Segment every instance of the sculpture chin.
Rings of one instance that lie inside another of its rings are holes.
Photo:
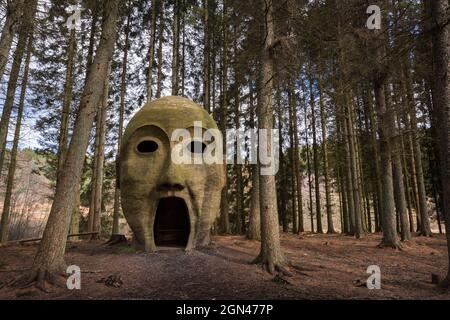
[[[187,248],[191,231],[191,226],[188,206],[183,198],[174,196],[169,197],[164,197],[159,199],[154,219],[153,228],[154,242],[156,247],[178,247]]]

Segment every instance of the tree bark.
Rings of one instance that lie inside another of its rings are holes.
[[[158,52],[157,83],[157,87],[156,98],[160,98],[162,93],[163,77],[163,72],[162,68],[163,62],[163,53],[164,31],[165,26],[164,7],[164,1],[160,0],[159,1],[160,6],[159,9],[159,31],[158,48]]]
[[[173,35],[172,56],[172,95],[178,95],[179,89],[179,49],[179,38],[180,16],[180,8],[179,0],[174,0],[174,5],[173,9],[174,13],[173,24],[172,31],[173,29]]]
[[[62,173],[61,170],[66,157],[69,126],[70,109],[72,98],[74,75],[74,60],[76,49],[76,43],[75,30],[73,29],[70,33],[69,43],[67,56],[66,75],[63,98],[63,104],[61,112],[61,120],[59,137],[58,144],[58,156],[57,181]]]
[[[282,272],[286,263],[285,257],[281,250],[279,231],[275,179],[275,175],[260,175],[259,179],[260,187],[261,234],[261,245],[260,252],[255,262],[263,265],[271,273],[278,271]],[[259,129],[265,129],[270,133],[268,139],[267,146],[269,152],[273,152],[272,140],[273,118],[272,96],[274,71],[272,54],[271,49],[274,42],[273,5],[272,0],[262,1],[264,15],[263,20],[265,37],[263,46],[260,53],[261,57],[258,104],[258,125]]]
[[[152,101],[152,79],[154,63],[154,59],[156,39],[156,27],[157,11],[157,7],[159,6],[158,2],[162,0],[153,0],[152,4],[151,17],[151,23],[150,40],[149,51],[148,55],[149,63],[147,73],[146,85],[147,89],[147,102]]]
[[[434,76],[433,91],[433,101],[438,137],[438,142],[440,153],[440,170],[443,192],[443,199],[442,199],[448,250],[449,266],[446,278],[441,283],[442,286],[449,287],[450,283],[450,182],[450,112],[449,108],[450,104],[450,32],[448,22],[448,16],[449,4],[447,0],[437,0],[432,2],[432,19],[434,23],[433,44],[433,72]]]
[[[94,192],[94,218],[93,231],[99,233],[95,236],[99,238],[101,231],[101,221],[103,190],[104,163],[105,159],[105,149],[106,127],[106,120],[108,103],[109,91],[109,80],[108,77],[105,81],[103,91],[102,101],[99,113],[100,118],[98,130],[99,130],[99,140],[97,164],[95,172],[96,176]],[[111,74],[109,69],[107,74]]]
[[[117,147],[116,160],[116,176],[115,185],[113,217],[112,230],[112,236],[116,235],[120,233],[119,223],[120,213],[120,178],[119,174],[120,162],[120,158],[119,156],[122,143],[123,131],[125,104],[126,91],[127,87],[126,80],[128,60],[129,39],[130,27],[131,11],[131,7],[129,7],[126,29],[125,30],[125,41],[124,54],[122,62],[122,71],[121,80],[120,97],[119,112],[118,135]]]
[[[222,77],[222,100],[220,122],[219,124],[223,137],[226,137],[227,119],[227,109],[228,75],[228,63],[227,59],[228,49],[228,33],[226,21],[228,16],[227,13],[227,2],[228,1],[224,0],[224,5],[222,21],[223,35],[223,46]],[[221,195],[221,214],[220,218],[221,222],[221,229],[222,233],[226,234],[230,234],[229,214],[228,201],[228,194],[227,190],[229,185],[228,178],[227,169],[225,175],[226,183],[226,187],[222,190]],[[226,146],[224,142],[223,147],[224,156],[226,153]],[[225,168],[226,170],[226,163]]]
[[[10,51],[12,42],[15,34],[19,28],[22,11],[24,0],[8,0],[7,3],[5,20],[0,38],[0,81],[2,80],[5,68],[8,61]]]
[[[9,219],[11,208],[11,202],[17,158],[18,147],[20,136],[21,126],[25,102],[25,98],[29,73],[29,68],[33,43],[32,35],[30,35],[28,40],[27,53],[21,88],[20,100],[19,103],[15,130],[12,150],[11,151],[11,158],[8,171],[5,195],[0,225],[0,244],[6,244],[8,239]]]
[[[384,79],[377,79],[374,83],[374,89],[379,121],[380,152],[381,156],[381,163],[380,167],[381,171],[383,207],[381,208],[383,237],[380,246],[386,246],[395,248],[399,248],[400,246],[397,236],[395,206],[393,197],[394,193],[393,186],[392,155],[391,138],[392,140],[392,120],[391,122],[392,113],[386,106],[384,83]]]
[[[313,156],[314,178],[315,199],[316,217],[316,229],[317,233],[323,233],[322,222],[320,191],[319,176],[319,170],[318,147],[316,133],[315,101],[313,86],[314,81],[310,76],[309,80],[310,84],[310,97],[311,115],[312,127],[313,147],[312,145],[313,151]]]
[[[65,274],[65,266],[64,255],[71,214],[73,209],[73,194],[80,182],[84,159],[94,119],[103,91],[103,87],[108,75],[108,65],[112,57],[116,35],[116,23],[118,16],[118,0],[109,0],[103,2],[104,7],[102,29],[102,36],[82,94],[78,115],[74,128],[72,137],[67,154],[67,158],[63,165],[64,174],[56,187],[55,197],[39,248],[34,260],[30,273],[14,283],[19,286],[37,280],[36,286],[45,290],[45,281],[55,282],[57,274]]]
[[[249,224],[247,234],[247,238],[253,240],[261,240],[260,212],[259,186],[259,168],[257,164],[253,164],[252,167],[252,188],[250,209],[249,220]]]
[[[335,233],[332,214],[331,193],[329,180],[328,157],[327,136],[326,117],[324,105],[323,100],[323,95],[321,81],[319,78],[319,100],[320,116],[322,135],[322,154],[324,179],[326,202],[327,224],[327,233],[331,234]]]
[[[305,130],[306,149],[307,163],[308,182],[309,200],[309,212],[310,216],[311,232],[314,233],[313,209],[312,183],[311,176],[311,166],[309,145],[308,128],[308,120],[306,102],[304,104],[304,108]]]
[[[296,184],[296,177],[295,173],[297,170],[295,158],[299,156],[295,153],[295,149],[294,128],[297,125],[294,121],[294,114],[296,113],[295,106],[295,100],[293,96],[292,87],[289,80],[288,90],[289,110],[289,132],[291,148],[290,146],[289,151],[290,162],[293,174],[291,177],[291,182],[292,204],[292,221],[293,225],[292,232],[297,235],[298,231],[297,208],[296,194],[297,189]],[[282,132],[281,129],[281,122],[280,125],[280,132]]]
[[[203,48],[203,103],[204,109],[211,113],[210,104],[210,81],[209,72],[210,67],[209,48],[209,9],[208,0],[203,0],[203,23],[204,27]]]
[[[5,101],[0,122],[0,173],[2,172],[4,161],[10,119],[15,97],[15,93],[17,86],[18,79],[21,66],[28,37],[31,34],[32,26],[36,12],[37,4],[37,0],[26,0],[24,4],[29,9],[25,11],[20,27],[20,31],[10,73]]]
[[[413,152],[412,156],[414,157],[415,172],[417,184],[418,200],[418,212],[420,215],[420,235],[425,236],[431,236],[430,220],[428,213],[426,194],[424,177],[422,159],[422,155],[419,138],[417,135],[417,121],[416,112],[413,95],[411,91],[411,86],[409,72],[410,71],[406,70],[405,80],[407,100],[408,104],[407,108],[410,125]]]

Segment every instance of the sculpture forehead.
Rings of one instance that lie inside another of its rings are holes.
[[[202,108],[191,100],[181,97],[171,96],[169,97],[164,97],[146,104],[141,108],[129,122],[125,131],[123,143],[125,145],[132,134],[140,127],[148,125],[156,125],[165,131],[169,136],[176,129],[183,129],[195,126],[194,125],[194,121],[202,121],[202,127],[208,129],[217,129],[217,125],[212,117]]]

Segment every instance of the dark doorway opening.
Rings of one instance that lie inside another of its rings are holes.
[[[167,198],[161,198],[159,201],[154,224],[154,234],[156,246],[165,246],[186,247],[188,241],[190,230],[190,226],[188,210],[185,202],[183,199],[176,197],[169,197]]]

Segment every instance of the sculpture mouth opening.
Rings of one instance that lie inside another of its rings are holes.
[[[168,197],[166,198],[161,198],[159,201],[153,226],[155,245],[161,247],[186,247],[189,238],[190,230],[190,225],[188,209],[184,199],[177,197]]]

